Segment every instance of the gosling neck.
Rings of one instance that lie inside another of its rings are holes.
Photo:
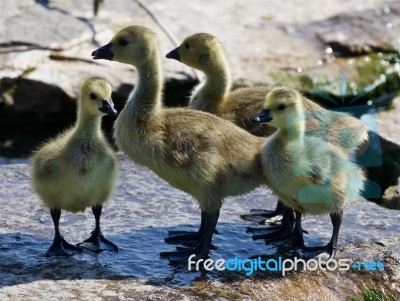
[[[162,74],[159,56],[157,52],[152,59],[147,60],[147,61],[139,66],[136,66],[137,72],[137,81],[136,86],[129,97],[126,107],[130,116],[136,116],[141,118],[152,115],[155,110],[161,109],[162,105],[161,94],[162,96]]]
[[[92,116],[84,113],[83,114],[81,110],[78,110],[78,118],[74,135],[76,138],[83,139],[92,140],[90,139],[95,139],[101,136],[101,117],[99,116]]]
[[[218,59],[211,60],[207,67],[203,71],[205,75],[205,80],[196,87],[191,98],[191,102],[190,106],[199,109],[203,109],[210,112],[215,112],[218,108],[224,101],[226,97],[231,89],[231,79],[230,70],[225,58],[222,54]]]
[[[296,141],[296,143],[302,143],[303,141],[304,136],[305,132],[305,126],[304,113],[298,113],[293,116],[289,116],[287,119],[286,126],[280,128],[278,131],[281,136],[285,141],[289,142]]]

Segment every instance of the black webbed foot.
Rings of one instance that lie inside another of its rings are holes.
[[[282,226],[271,226],[267,227],[247,227],[246,229],[246,233],[258,234],[262,234],[266,232],[269,232],[274,230],[278,230],[282,228]]]
[[[189,232],[185,234],[174,235],[176,236],[170,236],[164,239],[165,243],[169,244],[173,244],[189,242],[198,242],[201,238],[202,235],[198,232]]]
[[[208,258],[209,253],[211,246],[212,236],[213,236],[218,219],[219,215],[219,210],[212,212],[202,212],[202,225],[199,232],[203,234],[202,235],[195,248],[188,248],[178,247],[176,251],[165,252],[161,252],[160,255],[161,258],[168,258],[171,265],[179,265],[184,263],[188,264],[188,260],[194,260]]]
[[[96,253],[99,253],[105,250],[110,251],[118,252],[118,247],[113,243],[105,238],[101,232],[99,234],[98,232],[94,230],[89,238],[78,244],[79,247],[83,248]]]
[[[68,253],[67,250],[68,250],[76,252],[82,252],[83,248],[70,244],[62,237],[58,238],[54,238],[53,243],[46,253],[46,256],[50,257],[53,256],[70,256],[73,254]]]
[[[285,207],[281,201],[278,201],[277,205],[275,210],[252,209],[251,209],[249,214],[247,214],[241,215],[241,218],[245,220],[256,222],[260,225],[271,224],[278,224],[281,219],[280,217],[283,213]]]
[[[118,247],[113,243],[105,238],[102,233],[100,226],[100,219],[102,211],[102,205],[96,205],[92,207],[92,211],[95,218],[95,228],[92,232],[90,237],[77,245],[87,250],[97,253],[99,253],[105,250],[110,251],[118,252]]]

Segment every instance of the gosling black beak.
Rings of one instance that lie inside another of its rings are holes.
[[[257,115],[253,117],[251,121],[254,123],[259,123],[268,122],[272,120],[272,117],[270,115],[270,110],[264,109],[262,109]]]
[[[178,60],[176,61],[181,61],[180,51],[180,47],[178,47],[166,54],[166,58],[173,59]]]
[[[100,111],[106,114],[111,116],[116,117],[118,113],[114,106],[112,99],[107,99],[102,101],[102,107],[99,108]]]
[[[111,50],[112,45],[113,44],[109,43],[105,45],[92,52],[92,56],[95,60],[99,59],[112,60],[114,56],[114,55]]]

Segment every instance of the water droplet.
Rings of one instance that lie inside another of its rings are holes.
[[[299,67],[295,70],[299,73],[300,73],[304,70],[300,67]]]
[[[391,29],[393,27],[392,23],[387,23],[386,26],[387,28]]]
[[[372,100],[368,100],[367,103],[367,105],[372,105]]]
[[[387,6],[386,5],[383,9],[383,12],[386,14],[390,13],[390,8]]]
[[[325,50],[325,53],[330,54],[333,52],[332,48],[331,47],[327,47]]]
[[[364,61],[367,62],[371,61],[371,58],[369,56],[365,56],[367,57],[364,57]]]
[[[382,52],[378,52],[377,55],[378,57],[382,57],[383,56]]]
[[[317,63],[318,66],[321,66],[323,64],[322,60],[318,60]]]

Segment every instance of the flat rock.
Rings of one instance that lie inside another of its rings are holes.
[[[11,50],[48,49],[59,50],[66,49],[90,39],[92,31],[91,25],[83,20],[70,15],[68,11],[47,5],[47,1],[37,1],[2,1],[0,5],[0,11],[2,11],[2,17],[0,21],[0,45],[3,51],[5,47]]]
[[[171,267],[166,260],[159,258],[159,252],[173,250],[174,246],[163,242],[169,230],[196,230],[199,222],[199,212],[196,204],[189,196],[175,189],[146,169],[135,166],[119,154],[120,174],[119,183],[111,199],[104,207],[102,219],[102,229],[105,236],[119,246],[119,253],[104,252],[97,255],[87,252],[76,254],[68,258],[47,258],[43,255],[51,243],[54,231],[50,215],[33,191],[29,177],[30,165],[25,163],[0,165],[0,199],[2,203],[0,214],[0,300],[9,300],[204,300],[346,300],[362,295],[365,287],[376,287],[395,297],[400,298],[400,211],[386,209],[366,201],[352,202],[346,211],[339,240],[338,258],[350,260],[355,263],[380,260],[384,266],[384,271],[358,271],[356,267],[346,271],[297,271],[283,277],[279,272],[257,272],[247,278],[244,271],[228,272],[188,272],[186,267]],[[304,255],[301,251],[293,250],[290,243],[279,243],[266,246],[263,241],[252,241],[250,234],[245,233],[246,227],[256,225],[240,220],[239,215],[253,208],[273,208],[276,199],[268,189],[259,188],[247,195],[228,199],[224,203],[213,244],[217,247],[211,254],[211,259],[246,258],[255,256],[291,258]],[[83,214],[62,213],[60,224],[62,234],[70,243],[76,243],[88,237],[94,226],[94,219],[89,209]],[[330,240],[331,228],[328,216],[319,217],[305,216],[304,228],[310,231],[305,240],[310,245],[320,245]]]
[[[382,7],[363,11],[347,12],[324,21],[313,24],[317,28],[317,36],[325,45],[330,45],[335,53],[342,56],[348,56],[369,53],[376,51],[384,51],[388,52],[393,51],[400,51],[400,2],[394,2]]]
[[[400,145],[400,97],[395,97],[392,101],[390,108],[386,111],[381,112],[376,115],[378,126],[378,130],[381,137],[390,142],[396,145]]]

